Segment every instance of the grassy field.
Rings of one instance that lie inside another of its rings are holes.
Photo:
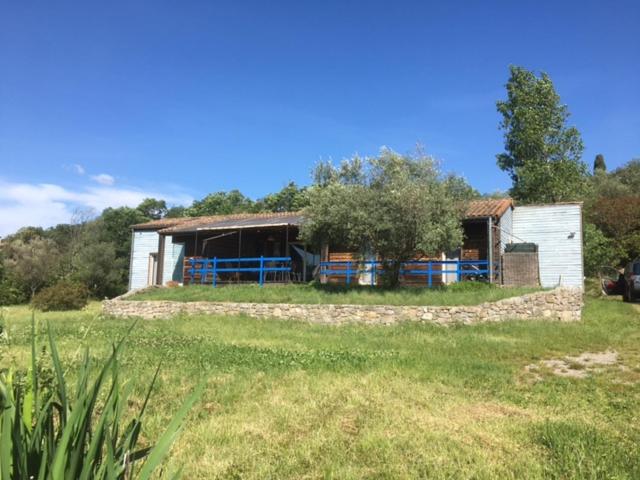
[[[266,285],[262,288],[255,284],[243,285],[231,285],[215,288],[197,285],[173,288],[155,288],[128,298],[134,300],[212,301],[226,302],[288,303],[311,304],[418,305],[473,305],[533,292],[540,289],[528,288],[502,288],[478,282],[465,282],[446,287],[430,289],[422,288],[402,288],[390,290],[366,287],[350,287],[310,284]]]
[[[234,317],[182,317],[138,323],[122,358],[124,370],[139,400],[158,362],[163,362],[161,378],[154,392],[144,438],[155,438],[184,398],[200,380],[207,383],[206,393],[193,412],[169,459],[171,466],[184,465],[184,478],[337,478],[390,478],[559,479],[640,478],[640,309],[620,301],[589,299],[583,323],[519,322],[448,328],[414,324],[385,327],[348,326],[338,327]],[[112,341],[122,336],[132,321],[100,317],[97,303],[82,312],[37,314],[38,321],[52,324],[64,360],[72,375],[79,362],[81,347],[89,345],[94,356],[105,357]],[[545,368],[527,372],[526,366],[550,359],[609,349],[618,352],[618,364],[588,370],[587,378],[561,378]],[[0,352],[0,366],[26,366],[28,357],[30,311],[25,307],[6,308],[3,319],[9,335]]]

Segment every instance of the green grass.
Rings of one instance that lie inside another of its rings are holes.
[[[197,404],[171,454],[168,467],[184,466],[184,478],[390,478],[559,479],[640,478],[640,308],[616,300],[588,299],[583,322],[565,323],[539,321],[446,327],[410,323],[388,327],[350,325],[341,327],[238,317],[185,317],[140,322],[133,331],[121,359],[123,375],[133,387],[132,409],[139,403],[159,361],[164,365],[151,400],[143,436],[156,439],[180,404],[203,378],[207,385],[201,402]],[[80,365],[82,346],[89,345],[94,356],[105,358],[112,342],[124,334],[132,320],[101,317],[97,303],[82,312],[36,314],[39,321],[51,321],[63,362],[72,372]],[[538,381],[523,368],[540,360],[615,349],[625,369],[612,365],[584,379],[561,378],[541,369]],[[0,349],[0,366],[25,367],[29,360],[29,309],[13,306],[4,311],[9,343]]]
[[[269,285],[262,287],[255,285],[230,285],[216,288],[197,285],[172,288],[154,288],[129,297],[130,300],[214,301],[219,302],[286,303],[311,304],[353,304],[376,305],[473,305],[533,292],[540,289],[528,288],[504,288],[477,282],[465,282],[445,287],[432,289],[411,287],[386,289],[358,286],[350,287],[311,284]]]

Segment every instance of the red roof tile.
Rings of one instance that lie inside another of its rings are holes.
[[[513,200],[510,198],[504,198],[502,199],[492,199],[474,200],[470,202],[467,207],[465,218],[469,219],[478,218],[484,218],[491,217],[500,218],[509,208],[513,206]]]

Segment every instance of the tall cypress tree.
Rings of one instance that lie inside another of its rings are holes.
[[[506,85],[508,99],[497,102],[497,110],[503,117],[499,127],[504,130],[505,151],[497,156],[497,162],[500,168],[508,172],[513,182],[511,195],[522,203],[538,203],[568,201],[580,198],[586,186],[587,166],[580,160],[584,148],[580,134],[577,129],[566,125],[569,115],[567,106],[560,103],[560,99],[549,76],[545,72],[539,76],[523,67],[511,66],[509,79]]]

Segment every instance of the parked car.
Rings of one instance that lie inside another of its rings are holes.
[[[603,294],[608,295],[623,295],[625,288],[625,282],[624,275],[621,270],[619,270],[613,267],[601,267],[599,272],[600,284]]]
[[[623,300],[628,302],[640,299],[640,257],[627,265],[624,271],[624,281]]]

